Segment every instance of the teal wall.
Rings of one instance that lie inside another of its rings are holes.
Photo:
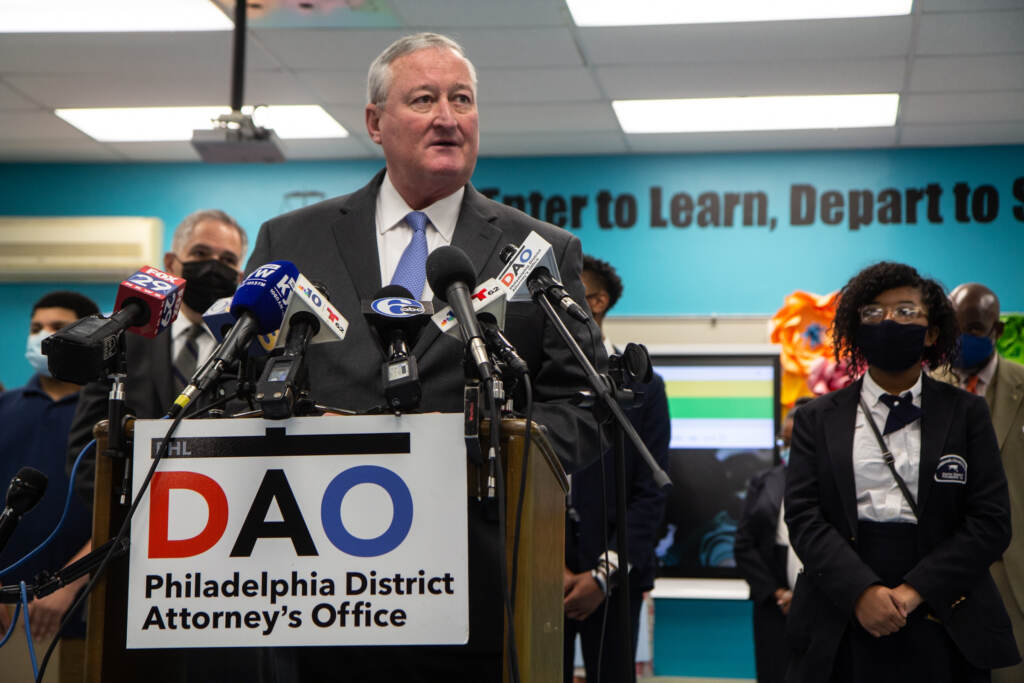
[[[982,280],[999,292],[1006,310],[1024,310],[1024,290],[1017,272],[1024,259],[1024,146],[1006,147],[688,155],[481,159],[473,183],[512,203],[518,199],[541,216],[563,223],[583,240],[585,250],[615,263],[628,286],[615,313],[648,315],[772,313],[795,288],[823,293],[837,289],[862,266],[884,258],[908,261],[951,286],[966,280]],[[292,207],[283,197],[287,192],[315,190],[332,196],[356,189],[382,164],[378,160],[233,166],[186,164],[0,164],[0,215],[142,215],[159,217],[166,225],[166,238],[186,212],[202,207],[219,207],[235,215],[254,238],[260,222]],[[0,381],[12,387],[28,378],[28,368],[21,358],[28,308],[39,286],[0,285]],[[800,186],[813,186],[817,210],[809,221],[802,215],[806,202],[792,200]],[[113,290],[91,290],[105,309],[113,304]],[[821,204],[836,199],[843,205],[829,209],[823,221]],[[748,201],[750,225],[743,226],[743,200]],[[958,183],[966,190],[958,207],[956,196]],[[917,217],[909,216],[907,201],[917,207]]]
[[[654,633],[654,675],[659,676],[671,676],[754,679],[756,675],[753,644],[752,603],[747,600],[710,600],[667,598],[655,599]]]

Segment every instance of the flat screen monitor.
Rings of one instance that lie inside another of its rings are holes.
[[[672,481],[656,551],[660,576],[686,578],[738,578],[733,552],[733,543],[750,477],[778,463],[776,437],[779,432],[779,360],[777,355],[713,355],[651,354],[655,369],[665,380],[671,423],[671,438],[667,471]]]

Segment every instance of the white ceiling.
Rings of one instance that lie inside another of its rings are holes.
[[[561,0],[373,0],[397,17],[400,29],[250,28],[245,89],[247,103],[321,104],[353,134],[348,139],[287,141],[290,159],[341,159],[380,156],[364,131],[365,71],[372,58],[394,38],[423,29],[450,34],[461,42],[480,73],[481,153],[489,156],[644,153],[966,145],[1024,143],[1024,0],[915,0],[912,16],[903,17],[651,27],[577,28]],[[188,142],[98,143],[56,117],[51,110],[64,107],[228,104],[231,32],[176,33],[0,35],[0,161],[120,161],[199,160]],[[738,133],[625,135],[619,128],[610,103],[612,99],[899,91],[902,103],[896,128]]]

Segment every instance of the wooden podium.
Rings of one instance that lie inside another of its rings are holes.
[[[534,424],[527,454],[525,421],[520,419],[502,420],[502,460],[505,464],[507,534],[505,544],[511,577],[512,548],[515,516],[524,467],[526,472],[513,616],[521,682],[556,683],[562,681],[563,635],[563,585],[565,498],[568,491],[568,480],[542,431]],[[174,668],[176,650],[126,650],[125,644],[128,573],[127,555],[113,560],[89,597],[84,679],[88,683],[135,680],[142,676],[152,683],[159,679],[158,672]],[[117,534],[128,508],[118,504],[116,491],[131,460],[115,460],[100,454],[96,459],[93,519],[93,547],[97,547]],[[102,420],[94,430],[98,455],[107,450],[107,422]],[[469,491],[476,491],[479,483],[486,489],[486,473],[468,465]],[[503,639],[503,681],[509,681],[508,654],[504,649]],[[484,447],[489,441],[489,424],[484,422],[481,437]],[[125,431],[130,440],[134,425],[129,420]]]

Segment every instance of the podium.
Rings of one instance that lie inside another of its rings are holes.
[[[526,471],[522,511],[513,620],[521,681],[533,683],[556,683],[562,680],[563,590],[565,498],[568,491],[567,478],[542,431],[534,424],[527,453],[525,420],[507,418],[501,422],[501,446],[504,471],[507,529],[505,544],[509,576],[513,574],[512,553],[514,526],[524,467]],[[156,682],[160,671],[174,669],[178,650],[129,650],[125,648],[127,620],[128,558],[123,556],[113,560],[89,597],[84,679],[89,683],[136,679],[144,674],[149,681]],[[93,542],[94,548],[114,537],[124,520],[128,507],[119,505],[116,490],[131,459],[117,460],[97,455],[93,517]],[[486,470],[467,464],[468,491],[486,490]],[[98,455],[106,451],[108,431],[105,420],[94,428]],[[506,637],[503,641],[502,680],[510,681]],[[489,442],[489,423],[484,422],[480,434],[484,453]],[[129,439],[135,431],[131,421],[125,427]],[[386,647],[382,647],[381,660],[386,660]]]

